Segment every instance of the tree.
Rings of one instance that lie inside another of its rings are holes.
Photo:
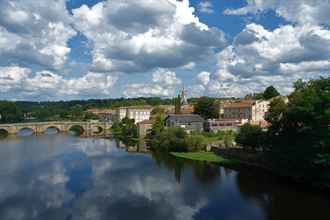
[[[194,107],[194,113],[197,114],[201,115],[204,119],[219,118],[219,107],[216,103],[214,99],[206,97],[201,97],[197,102]]]
[[[17,105],[15,102],[5,101],[1,101],[0,104],[0,122],[3,123],[10,123],[21,122],[23,119],[23,114],[21,110]]]
[[[308,84],[308,83],[301,79],[297,80],[294,84],[294,87],[296,91],[302,90],[307,88]]]
[[[163,114],[159,114],[155,116],[153,126],[152,124],[152,129],[147,133],[146,140],[146,144],[149,146],[158,146],[160,141],[160,136],[162,132],[165,128],[165,115]]]
[[[272,129],[276,128],[276,130],[278,130],[280,125],[281,120],[286,112],[288,107],[287,105],[281,97],[271,100],[273,101],[270,103],[270,107],[269,110],[266,115],[266,120],[272,125],[271,128]]]
[[[188,150],[187,147],[185,139],[187,136],[187,134],[183,128],[177,127],[172,127],[165,129],[160,133],[159,140],[159,145],[157,146],[151,146],[159,150],[161,150],[169,152],[184,152]]]
[[[241,127],[239,132],[236,138],[236,142],[246,148],[254,149],[255,150],[263,146],[265,134],[260,126],[256,125],[252,125],[247,123],[248,124],[245,124]]]
[[[189,151],[200,151],[205,149],[206,147],[206,142],[205,138],[202,134],[198,134],[198,133],[196,134],[191,134],[186,137],[185,140],[186,145]]]
[[[275,97],[280,96],[280,94],[276,89],[275,87],[271,86],[270,86],[266,88],[263,94],[263,98],[267,100],[268,100]]]
[[[271,104],[270,112],[268,119],[272,124],[269,130],[268,138],[269,142],[271,156],[273,159],[274,165],[278,168],[282,168],[282,171],[293,173],[304,176],[321,176],[321,174],[328,165],[328,161],[323,159],[329,158],[330,152],[330,78],[323,78],[311,81],[302,85],[301,81],[295,84],[295,91],[289,97],[289,102],[287,106],[279,102]]]
[[[124,144],[129,145],[134,145],[137,143],[138,139],[138,129],[134,121],[134,119],[130,119],[126,117],[122,119],[121,122],[114,123],[112,127],[112,131],[115,137],[122,141]]]
[[[151,114],[152,116],[163,115],[165,114],[165,109],[161,107],[158,106],[154,108],[153,109],[151,112]]]
[[[174,100],[175,104],[175,114],[180,114],[181,112],[181,105],[182,107],[181,97],[179,94],[178,97]]]

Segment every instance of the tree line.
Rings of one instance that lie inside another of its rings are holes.
[[[81,120],[98,119],[95,115],[86,112],[87,109],[94,108],[112,108],[128,106],[143,105],[150,105],[152,106],[174,104],[172,99],[164,99],[157,97],[151,97],[149,98],[136,98],[126,99],[122,98],[114,99],[98,99],[84,100],[62,101],[46,102],[10,101],[0,101],[0,123],[14,123],[23,122],[27,120],[42,121],[67,120]]]
[[[271,124],[267,130],[262,130],[259,126],[246,124],[241,129],[236,139],[239,144],[246,148],[264,152],[265,156],[270,161],[273,168],[285,175],[296,176],[297,178],[308,179],[330,184],[330,82],[330,78],[322,78],[306,82],[299,80],[294,85],[294,90],[288,97],[288,102],[280,98],[276,98],[271,102],[269,111],[265,119]]]

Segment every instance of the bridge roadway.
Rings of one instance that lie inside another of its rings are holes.
[[[48,122],[36,122],[22,123],[4,124],[0,124],[0,130],[4,130],[8,132],[9,135],[16,135],[20,130],[25,129],[31,129],[36,135],[44,133],[48,128],[54,128],[58,130],[60,132],[69,132],[70,129],[74,126],[79,126],[84,129],[82,130],[85,132],[81,135],[86,136],[103,135],[107,134],[107,130],[108,132],[110,127],[111,129],[112,124],[107,122],[81,122],[61,121],[52,121]]]

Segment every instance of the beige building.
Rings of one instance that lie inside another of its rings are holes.
[[[130,119],[134,119],[136,124],[137,123],[138,123],[145,120],[149,120],[151,115],[152,107],[148,106],[131,106],[129,107],[121,107],[117,109],[116,110],[116,116],[118,121],[121,121],[123,118],[127,117]]]
[[[98,116],[101,120],[101,121],[112,122],[115,120],[115,110],[109,109],[102,109],[95,108],[91,109],[88,109],[87,112],[92,113]]]
[[[137,124],[138,126],[138,133],[140,138],[144,138],[147,134],[150,129],[152,129],[153,121],[151,120],[146,120],[142,121]]]
[[[223,118],[226,119],[234,119],[241,120],[242,124],[247,123],[255,124],[258,125],[263,126],[267,126],[267,122],[265,119],[266,113],[268,112],[270,103],[269,101],[259,100],[243,100],[239,101],[230,103],[227,103],[223,105]]]

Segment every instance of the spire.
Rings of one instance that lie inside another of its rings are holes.
[[[181,104],[186,105],[188,104],[187,97],[187,90],[186,92],[184,85],[183,88],[181,92]]]

